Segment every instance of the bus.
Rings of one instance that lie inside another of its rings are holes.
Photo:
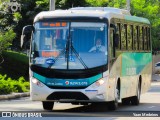
[[[23,27],[21,43],[26,43],[26,36],[28,32],[32,33],[30,43],[29,65],[30,69],[30,96],[33,101],[42,101],[43,108],[46,110],[52,110],[55,102],[88,105],[93,104],[106,106],[105,107],[110,110],[116,110],[120,101],[124,105],[138,105],[140,101],[140,95],[146,92],[151,87],[152,67],[151,37],[150,33],[151,29],[151,25],[148,19],[140,17],[132,16],[129,11],[122,9],[107,7],[76,7],[66,10],[45,11],[39,13],[34,19],[34,24]],[[103,47],[103,51],[98,51],[96,46]],[[97,39],[99,39],[99,45],[97,45]]]

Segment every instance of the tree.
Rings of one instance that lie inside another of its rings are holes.
[[[68,9],[74,7],[82,7],[86,6],[87,3],[86,0],[56,0],[56,9]]]
[[[14,39],[16,35],[12,29],[10,29],[5,32],[0,32],[0,54],[1,54],[3,50],[7,49],[11,44],[13,39]]]
[[[3,51],[7,49],[8,47],[12,45],[12,42],[15,37],[16,37],[16,32],[15,34],[14,29],[18,22],[21,18],[21,16],[18,12],[16,13],[11,13],[8,8],[9,6],[5,3],[9,1],[7,1],[3,2],[5,1],[0,0],[0,55],[2,59],[1,58],[0,64],[2,63],[3,59],[2,55],[1,55]]]
[[[12,43],[12,41],[15,37],[16,35],[14,31],[13,32],[14,27],[18,24],[16,24],[21,17],[22,16],[18,13],[13,13],[15,14],[10,13],[10,11],[8,11],[8,6],[2,1],[0,1],[1,6],[0,7],[0,53],[1,55],[2,51],[9,47]]]
[[[109,0],[86,0],[87,6],[98,7],[107,7],[109,3]]]
[[[160,18],[159,20],[160,16],[160,4],[159,0],[132,0],[131,3],[131,14],[134,15],[144,17],[149,19],[151,23],[152,27],[151,32],[152,41],[153,45],[152,43],[153,50],[160,50],[160,45],[159,47],[160,41]]]

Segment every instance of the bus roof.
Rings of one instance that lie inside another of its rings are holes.
[[[109,7],[75,7],[77,8],[73,8],[66,10],[61,10],[49,11],[45,11],[41,12],[35,17],[34,22],[36,22],[42,19],[48,18],[65,17],[94,17],[105,18],[109,19],[109,20],[113,18],[122,19],[135,22],[139,22],[143,23],[150,24],[149,20],[145,18],[133,16],[131,16],[130,12],[124,9],[121,9]]]

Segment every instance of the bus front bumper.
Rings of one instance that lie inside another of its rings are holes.
[[[38,83],[36,82],[32,83],[31,86],[31,100],[36,101],[49,101],[66,102],[99,102],[103,102],[107,101],[107,97],[106,88],[107,83],[105,82],[101,85],[99,84],[98,86],[96,85],[97,83],[91,85],[84,89],[52,89],[48,87],[42,83],[38,81]],[[31,83],[33,81],[32,79]],[[101,81],[100,81],[101,83],[103,82]]]

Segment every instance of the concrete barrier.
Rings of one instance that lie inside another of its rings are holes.
[[[6,100],[19,98],[24,97],[29,97],[30,95],[30,93],[28,92],[26,93],[14,93],[6,95],[0,95],[0,100]]]

